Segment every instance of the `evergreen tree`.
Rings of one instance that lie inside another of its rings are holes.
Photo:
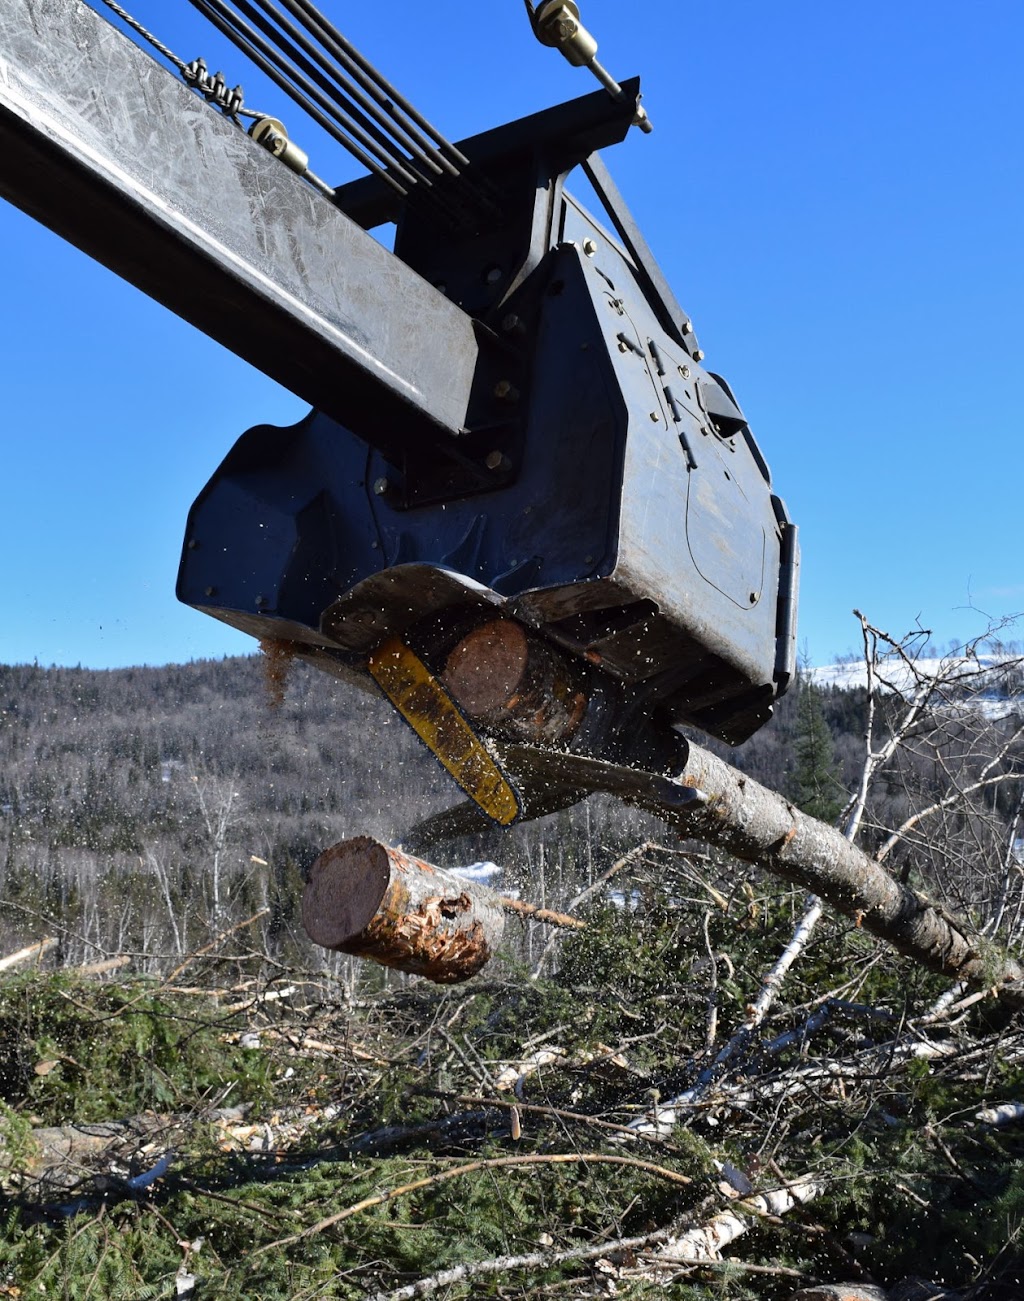
[[[791,781],[791,797],[802,811],[825,822],[833,822],[843,806],[844,800],[831,732],[825,717],[821,690],[801,674],[800,678],[794,748],[796,764]]]

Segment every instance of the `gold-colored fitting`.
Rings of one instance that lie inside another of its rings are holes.
[[[587,66],[593,62],[598,50],[598,42],[581,23],[579,7],[573,0],[548,0],[537,13],[536,28],[539,38],[544,44],[558,49],[573,66]]]
[[[289,140],[286,128],[278,119],[267,116],[256,120],[248,133],[251,138],[265,148],[292,170],[301,176],[307,173],[309,161],[308,154]]]

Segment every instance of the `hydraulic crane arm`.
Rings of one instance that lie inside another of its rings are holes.
[[[330,135],[375,141],[384,164],[338,190],[296,176],[279,123],[254,113],[263,148],[79,0],[0,0],[0,194],[314,405],[315,411],[288,431],[259,425],[242,436],[196,500],[188,519],[177,593],[188,604],[344,678],[372,679],[481,810],[501,826],[566,805],[626,767],[656,778],[678,771],[687,751],[681,723],[737,744],[764,723],[793,675],[799,551],[795,531],[747,422],[724,378],[703,366],[704,351],[596,153],[650,123],[640,106],[639,80],[615,83],[593,59],[597,48],[571,0],[548,0],[533,11],[538,35],[596,73],[606,88],[450,145],[435,131],[414,140],[416,115],[307,0],[283,12],[274,0],[236,0],[253,25],[222,1],[194,1]],[[618,240],[564,190],[566,177],[582,164]],[[396,222],[394,253],[366,233],[383,220]],[[377,99],[351,94],[353,65]]]
[[[0,7],[0,194],[304,399],[371,441],[386,441],[396,428],[457,436],[465,424],[480,353],[473,320],[229,121],[220,115],[80,0],[5,0]],[[438,365],[438,339],[444,339],[444,366]]]

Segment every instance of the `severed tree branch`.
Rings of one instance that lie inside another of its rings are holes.
[[[370,1301],[407,1301],[474,1278],[521,1269],[547,1269],[566,1263],[599,1259],[631,1252],[656,1244],[669,1236],[669,1230],[663,1229],[638,1237],[621,1239],[614,1242],[568,1249],[560,1252],[541,1251],[517,1256],[506,1256],[489,1260],[464,1263],[390,1292],[375,1294]]]
[[[792,883],[803,886],[867,930],[930,970],[977,985],[995,985],[1009,1001],[1024,1001],[1024,990],[1014,984],[1024,978],[1024,971],[1014,959],[986,955],[983,944],[967,923],[949,917],[919,894],[892,878],[883,868],[836,829],[800,812],[784,797],[764,787],[696,745],[692,745],[683,783],[705,792],[708,802],[689,804],[682,809],[653,810],[691,835],[701,838]]]

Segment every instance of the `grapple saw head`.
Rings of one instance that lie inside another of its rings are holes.
[[[689,320],[672,295],[595,151],[622,139],[637,116],[638,82],[614,99],[600,92],[460,143],[474,187],[443,207],[407,204],[373,176],[337,191],[336,203],[364,228],[396,222],[395,255],[471,316],[479,349],[464,421],[452,429],[410,407],[408,419],[381,422],[372,391],[354,391],[346,424],[315,411],[293,428],[254,427],[242,436],[191,508],[178,584],[179,599],[258,638],[274,640],[329,672],[378,684],[476,803],[501,825],[574,801],[596,784],[570,758],[678,773],[686,754],[680,723],[737,744],[765,723],[793,674],[798,560],[796,533],[732,389],[704,364]],[[565,176],[581,165],[614,227],[614,236],[564,190]],[[431,363],[442,376],[465,362],[441,334]],[[565,756],[562,769],[523,760],[531,749]],[[393,407],[400,380],[381,368],[380,391]],[[404,303],[385,299],[387,311],[400,321]]]

